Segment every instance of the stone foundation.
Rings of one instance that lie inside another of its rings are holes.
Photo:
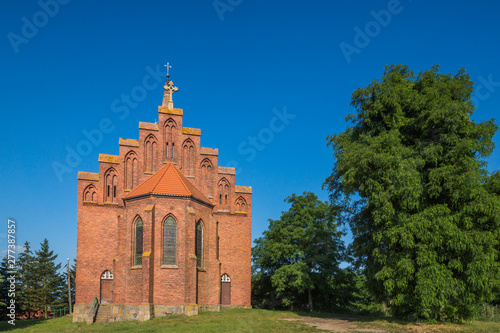
[[[221,308],[221,305],[219,304],[215,305],[199,305],[198,311],[201,312],[220,312]]]
[[[86,322],[87,319],[91,308],[93,304],[75,304],[73,310],[73,322]]]
[[[130,305],[114,304],[109,305],[111,308],[111,314],[110,319],[113,321],[119,321],[136,320],[143,321],[148,320],[154,318],[154,305],[152,304]]]
[[[197,304],[173,305],[147,304],[136,305],[116,304],[109,304],[105,306],[110,308],[109,322],[135,320],[143,321],[151,319],[155,317],[163,317],[173,315],[179,315],[183,314],[189,316],[196,315],[200,312],[209,311],[220,311],[220,305],[204,305],[200,306]],[[75,304],[73,315],[73,322],[85,322],[90,321],[89,314],[91,308],[91,304]]]

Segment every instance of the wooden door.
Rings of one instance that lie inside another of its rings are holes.
[[[221,304],[224,305],[229,305],[230,303],[230,296],[231,282],[222,282],[221,285]]]
[[[224,305],[228,305],[232,303],[230,303],[231,297],[231,280],[228,274],[223,274],[221,277],[221,304]]]
[[[112,303],[113,299],[113,276],[110,271],[106,271],[101,275],[100,288],[100,302],[105,304],[110,303]]]
[[[112,298],[113,290],[112,286],[113,284],[113,280],[105,279],[101,279],[101,303],[112,303]]]

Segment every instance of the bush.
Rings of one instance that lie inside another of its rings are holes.
[[[480,305],[476,310],[476,314],[474,318],[474,319],[484,321],[489,321],[500,322],[500,306],[496,305],[492,305],[487,303]]]

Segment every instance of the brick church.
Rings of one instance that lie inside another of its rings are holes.
[[[137,319],[142,320],[174,314],[192,315],[202,311],[217,311],[225,307],[250,307],[251,259],[251,187],[235,185],[235,168],[218,166],[218,149],[201,147],[201,129],[183,127],[183,110],[173,107],[172,95],[177,89],[167,75],[162,105],[158,109],[158,123],[139,122],[139,139],[119,139],[119,155],[99,154],[99,173],[78,172],[78,203],[76,301],[73,321],[87,321],[95,297],[100,303],[99,312],[106,311],[106,321]]]

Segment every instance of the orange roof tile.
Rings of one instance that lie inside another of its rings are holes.
[[[193,184],[181,173],[173,163],[166,163],[166,165],[164,166],[145,181],[139,185],[125,196],[124,199],[126,199],[140,196],[150,194],[191,197],[209,204],[213,206],[208,198]]]

